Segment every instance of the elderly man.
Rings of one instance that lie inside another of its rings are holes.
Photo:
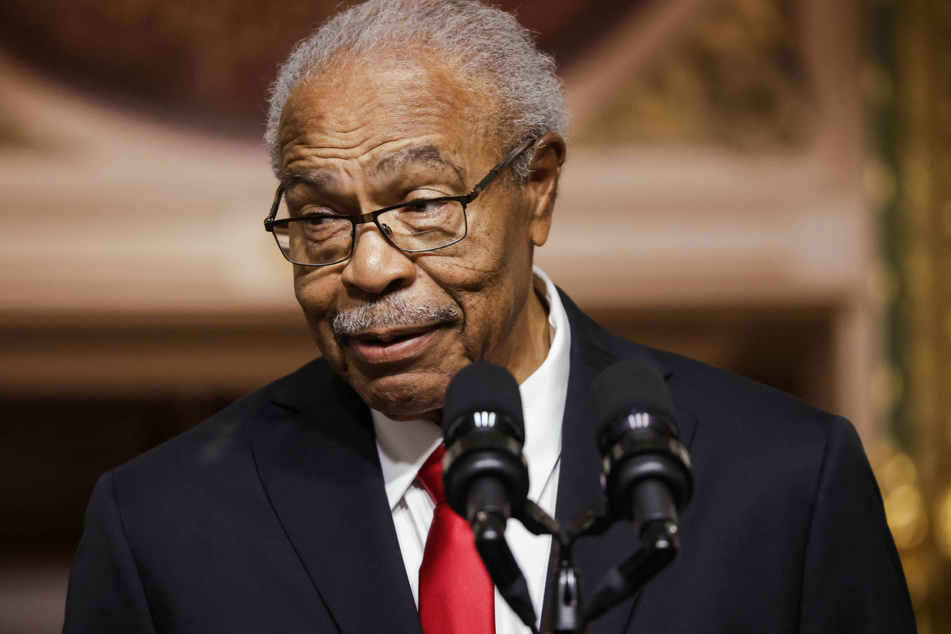
[[[293,267],[296,294],[323,358],[241,400],[197,428],[102,477],[93,495],[70,582],[65,632],[527,632],[493,590],[469,542],[443,538],[460,527],[439,510],[440,414],[448,381],[472,362],[487,361],[506,367],[518,380],[524,403],[531,498],[559,518],[569,518],[600,491],[600,467],[591,420],[590,386],[596,375],[619,359],[640,358],[662,372],[673,395],[683,440],[693,455],[696,491],[681,523],[683,555],[638,596],[591,625],[592,632],[914,632],[912,609],[873,477],[852,426],[789,397],[691,361],[613,338],[588,319],[532,264],[533,250],[547,241],[565,145],[566,110],[554,66],[510,15],[480,3],[457,0],[374,0],[336,15],[296,48],[280,72],[272,97],[267,139],[279,187],[266,226]],[[637,546],[632,529],[624,524],[578,546],[577,560],[590,584]],[[538,610],[543,604],[551,543],[510,522],[508,534]]]

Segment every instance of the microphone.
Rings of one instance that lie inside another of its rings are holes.
[[[679,432],[670,395],[663,378],[655,368],[641,361],[628,359],[611,366],[596,379],[593,388],[597,427],[597,443],[603,458],[606,492],[612,512],[634,523],[640,535],[644,534],[648,526],[656,522],[677,524],[679,510],[683,510],[691,496],[693,483],[689,456],[679,441]]]
[[[443,474],[447,503],[471,524],[477,549],[496,587],[521,620],[535,632],[537,619],[525,579],[505,541],[504,532],[508,518],[521,516],[526,505],[529,483],[527,467],[522,451],[525,438],[521,399],[517,382],[505,368],[488,363],[478,363],[466,367],[453,378],[447,389],[443,414],[443,429],[446,452],[443,464]]]
[[[633,522],[641,544],[629,558],[608,570],[587,606],[587,619],[593,619],[632,595],[675,558],[680,546],[678,531],[678,511],[683,510],[692,495],[692,476],[689,455],[680,443],[672,401],[664,380],[657,370],[644,362],[629,359],[611,366],[596,379],[593,388],[597,427],[597,443],[602,455],[605,491],[611,513]]]

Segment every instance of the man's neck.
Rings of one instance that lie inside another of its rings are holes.
[[[507,367],[520,384],[537,370],[546,359],[550,348],[550,333],[548,315],[548,305],[544,298],[544,287],[538,288],[533,285],[533,289],[529,296],[524,309],[525,331],[520,337],[519,354],[514,355]]]

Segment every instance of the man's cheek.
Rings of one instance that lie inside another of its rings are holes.
[[[296,293],[298,302],[301,307],[313,339],[323,355],[332,361],[339,359],[341,354],[338,343],[334,337],[332,324],[334,312],[332,302],[327,301],[327,296],[322,296],[312,288],[298,288]]]
[[[459,334],[459,341],[466,357],[473,361],[481,360],[492,343],[495,326],[495,322],[498,317],[492,308],[492,304],[484,297],[477,301],[460,303],[465,317],[462,328]]]
[[[295,280],[295,294],[299,303],[310,319],[321,320],[330,316],[333,311],[333,299],[335,294],[330,286],[320,280]]]

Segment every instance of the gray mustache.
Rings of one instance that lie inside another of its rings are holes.
[[[459,316],[459,310],[450,305],[431,306],[412,304],[401,295],[387,295],[381,299],[339,312],[333,318],[332,327],[336,336],[350,336],[362,333],[394,328],[427,326],[456,320]]]

